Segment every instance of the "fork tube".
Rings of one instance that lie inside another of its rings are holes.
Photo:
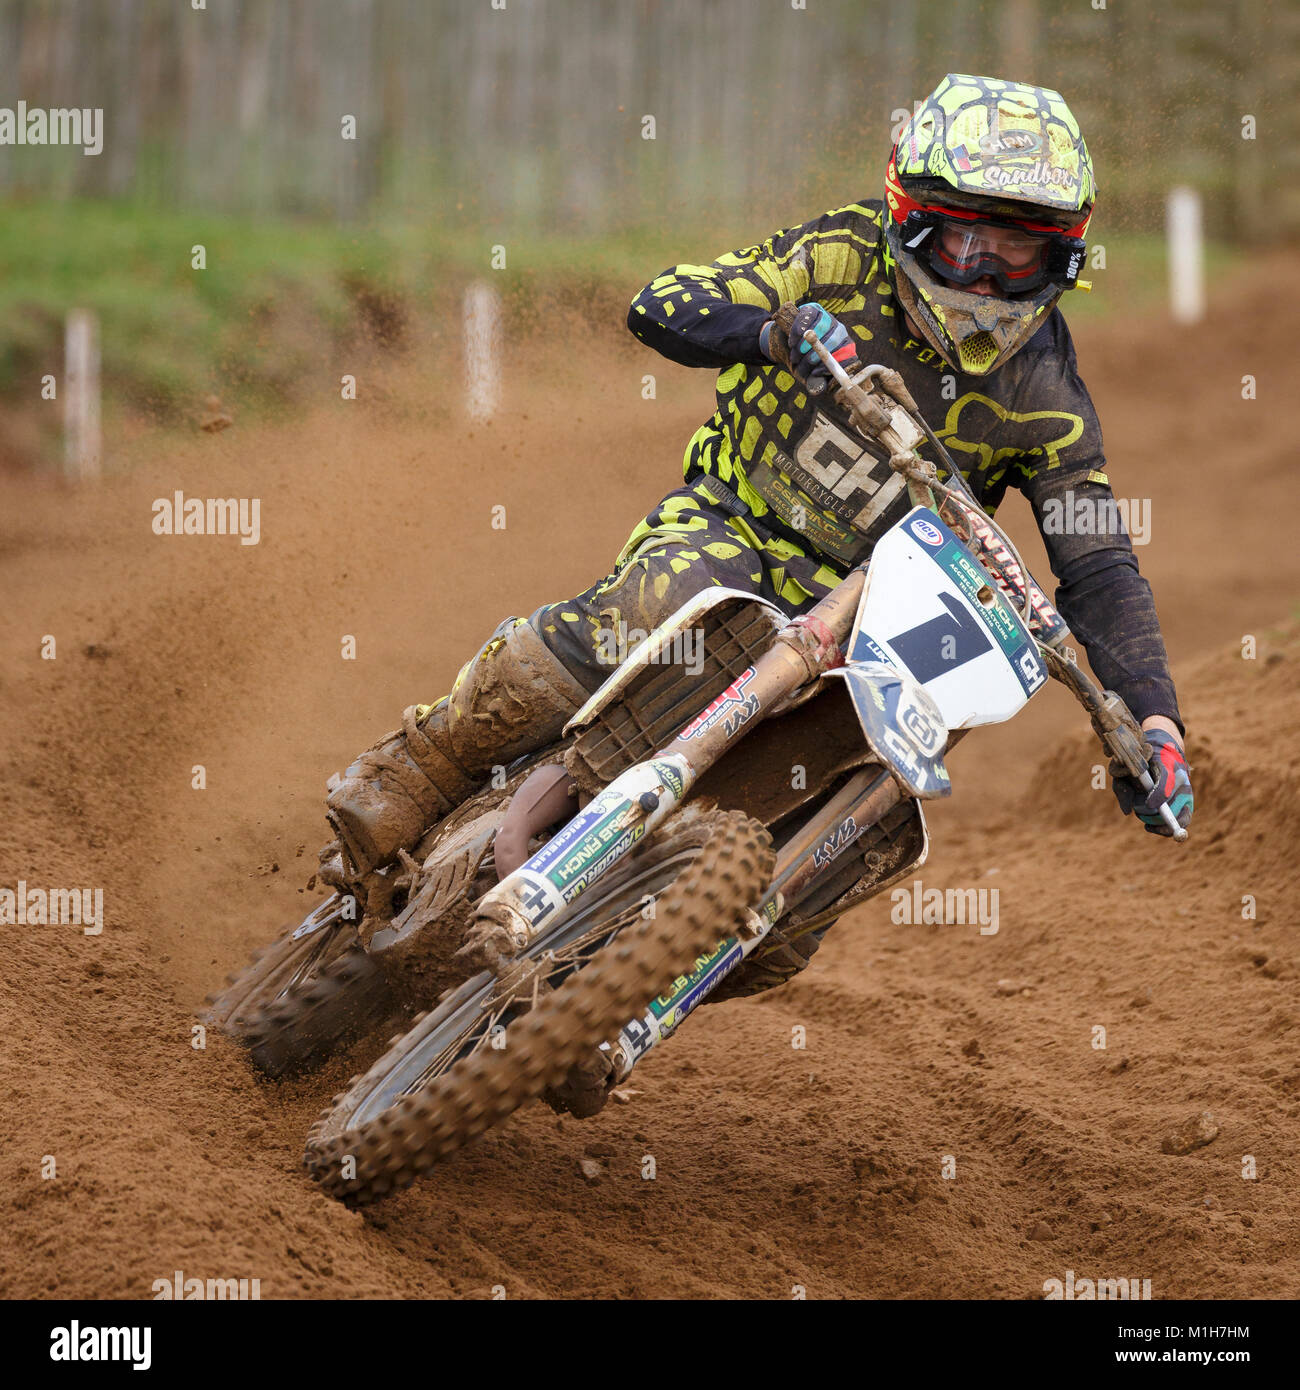
[[[779,631],[770,647],[662,750],[660,757],[677,755],[685,759],[697,776],[713,764],[742,732],[748,732],[755,722],[822,673],[843,664],[842,644],[848,639],[865,580],[865,572],[855,569],[807,614],[794,619]]]
[[[872,765],[856,773],[778,852],[776,869],[768,899],[780,893],[787,903],[798,900],[811,882],[831,860],[837,857],[901,800],[903,793],[889,772]]]
[[[786,899],[798,900],[811,883],[905,795],[889,773],[877,768],[865,768],[852,777],[779,852],[773,883],[751,919],[753,929],[745,935],[723,938],[713,950],[698,960],[695,969],[681,978],[640,1017],[628,1021],[619,1031],[609,1049],[613,1069],[611,1085],[621,1081],[650,1049],[674,1032],[681,1023],[761,943],[783,911]]]

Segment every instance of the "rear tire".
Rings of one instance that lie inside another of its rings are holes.
[[[295,941],[292,930],[255,956],[247,969],[231,978],[228,988],[213,1000],[205,1018],[247,1049],[252,1064],[273,1079],[319,1066],[347,1043],[376,1027],[392,1014],[397,1004],[380,970],[367,956],[351,923],[341,921]]]

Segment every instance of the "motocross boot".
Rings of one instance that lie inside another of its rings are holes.
[[[529,621],[511,617],[498,627],[486,645],[459,673],[450,695],[433,706],[411,706],[403,714],[403,728],[385,736],[328,784],[327,817],[337,836],[344,876],[353,882],[412,847],[430,826],[460,804],[494,769],[553,741],[589,694],[551,652]]]

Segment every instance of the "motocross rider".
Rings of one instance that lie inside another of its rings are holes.
[[[554,740],[574,712],[611,674],[610,631],[652,630],[707,585],[757,593],[795,616],[818,602],[910,506],[901,476],[861,452],[831,396],[827,371],[802,338],[811,326],[846,368],[859,358],[896,369],[990,515],[1013,485],[1031,501],[1059,586],[1054,599],[1104,686],[1122,695],[1153,745],[1151,795],[1122,775],[1112,783],[1121,806],[1156,834],[1170,834],[1158,811],[1165,800],[1185,827],[1193,806],[1180,713],[1152,598],[1112,499],[1099,425],[1057,300],[1077,283],[1095,191],[1092,163],[1076,121],[1059,93],[1017,82],[949,74],[907,122],[887,162],[884,197],[849,204],[707,264],[681,264],[658,275],[633,300],[627,325],[639,340],[675,362],[717,371],[717,408],[686,446],[684,480],[635,528],[610,573],[583,594],[502,623],[440,701],[407,709],[402,725],[332,780],[328,800],[337,881],[352,882],[414,845],[427,828],[481,785],[492,769]],[[845,475],[860,458],[877,469],[855,487]],[[783,973],[801,968],[817,942],[809,942]]]

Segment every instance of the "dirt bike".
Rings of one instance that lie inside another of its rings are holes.
[[[519,760],[427,832],[418,846],[354,891],[335,893],[260,957],[214,1004],[210,1015],[273,1077],[311,1067],[395,1017],[404,1025],[379,1060],[336,1096],[309,1132],[303,1162],[328,1193],[355,1206],[400,1189],[527,1102],[540,1097],[582,1115],[705,1000],[742,996],[784,979],[805,964],[830,922],[923,864],[929,845],[922,803],[951,792],[944,754],[969,728],[1011,719],[1052,676],[1080,699],[1107,751],[1149,792],[1148,746],[1127,707],[1079,668],[1064,640],[1069,633],[1002,529],[982,511],[896,373],[870,365],[848,375],[812,333],[805,338],[830,373],[857,454],[841,447],[820,476],[829,489],[906,509],[844,580],[808,613],[794,618],[754,595],[715,587],[699,595],[646,637],[572,719],[558,743]],[[679,657],[684,634],[701,644],[690,671]],[[920,455],[928,443],[946,474]]]

